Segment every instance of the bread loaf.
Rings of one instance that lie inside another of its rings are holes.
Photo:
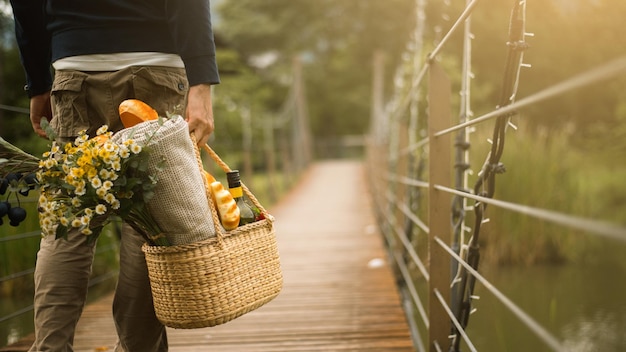
[[[222,184],[218,181],[210,183],[212,196],[222,224],[227,231],[232,230],[238,227],[240,218],[240,212],[238,207],[230,192],[224,188]]]
[[[216,179],[210,173],[205,170],[203,170],[203,174],[207,181],[208,186],[209,185],[214,182],[216,182]]]
[[[142,101],[135,99],[126,99],[118,107],[120,118],[125,128],[128,128],[149,120],[154,120],[158,119],[158,114],[153,108]]]

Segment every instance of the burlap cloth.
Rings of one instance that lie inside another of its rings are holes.
[[[187,123],[179,115],[166,120],[161,127],[157,121],[147,121],[130,128],[119,131],[113,136],[113,140],[120,143],[127,139],[131,138],[143,146],[149,137],[149,172],[159,178],[154,191],[154,197],[147,202],[147,209],[168,239],[171,245],[187,244],[207,239],[216,235],[213,221],[205,190],[203,178],[197,161],[194,147],[189,134]],[[161,163],[162,167],[161,171],[156,167]],[[153,132],[158,129],[157,134]]]

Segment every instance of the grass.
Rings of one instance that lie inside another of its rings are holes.
[[[524,205],[551,210],[576,216],[626,225],[626,215],[623,211],[626,200],[626,190],[622,180],[626,179],[626,164],[606,163],[604,158],[596,152],[587,152],[574,146],[569,135],[564,132],[545,133],[541,132],[531,132],[525,127],[517,131],[509,130],[502,159],[507,171],[497,177],[495,198]],[[491,221],[482,227],[481,242],[485,261],[504,265],[521,264],[558,263],[582,259],[590,246],[599,246],[602,240],[571,229],[491,206],[486,211]],[[489,147],[487,143],[480,145],[482,137],[476,137],[472,144],[473,165],[481,165]]]

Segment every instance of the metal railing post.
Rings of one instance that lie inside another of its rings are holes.
[[[450,302],[450,256],[435,242],[435,238],[441,238],[449,244],[452,235],[451,230],[450,214],[451,200],[450,194],[435,189],[435,185],[451,185],[451,150],[450,135],[435,136],[435,132],[451,125],[451,109],[450,105],[451,87],[450,80],[440,66],[432,61],[429,72],[428,115],[428,127],[430,143],[429,152],[429,229],[429,270],[430,274],[429,289],[429,316],[430,320],[429,337],[429,351],[447,350],[451,326],[449,317],[437,298],[436,292],[440,293],[446,302]]]

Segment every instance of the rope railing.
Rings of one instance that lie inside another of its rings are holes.
[[[551,86],[511,104],[480,116],[466,122],[458,124],[449,128],[436,132],[434,136],[440,136],[478,124],[494,118],[517,112],[518,110],[580,88],[612,78],[616,75],[626,72],[626,56],[622,56],[606,63],[595,67],[578,75]]]
[[[466,343],[471,351],[475,352],[478,351],[471,341],[469,337],[459,322],[454,313],[447,303],[438,289],[435,289],[434,291],[437,298],[442,307],[443,307],[450,318],[452,322],[459,332],[463,339]]]
[[[403,114],[416,94],[418,88],[422,83],[428,72],[430,65],[439,55],[441,51],[451,38],[462,26],[465,21],[469,18],[478,2],[478,0],[471,0],[466,6],[463,11],[435,48],[428,54],[419,72],[415,76],[411,83],[411,87],[409,91],[402,99],[395,112],[397,114]],[[418,0],[418,7],[420,5],[424,6],[424,4],[420,4]],[[418,16],[418,21],[422,20]]]
[[[30,232],[22,233],[14,235],[12,235],[0,238],[0,243],[30,238],[38,237],[42,236],[40,231],[32,231]]]
[[[517,316],[519,320],[536,333],[547,345],[551,347],[553,351],[561,351],[565,352],[565,349],[557,339],[518,306],[486,279],[481,274],[462,258],[451,249],[443,240],[438,237],[435,237],[435,242],[453,258],[474,276],[477,280],[513,313]]]
[[[403,245],[406,252],[412,260],[413,264],[415,264],[424,278],[427,283],[429,281],[430,275],[424,263],[416,252],[405,233],[403,228],[399,227],[389,212],[386,213],[390,225],[392,225],[396,235],[400,240]],[[424,224],[420,220],[411,213],[406,211],[408,210],[404,207],[400,208],[404,214],[411,214],[411,220],[416,221],[416,225],[418,223]],[[392,198],[388,194],[388,201],[393,202]]]
[[[441,185],[434,185],[434,188],[480,202],[536,218],[575,229],[587,232],[590,234],[602,236],[613,239],[626,242],[626,227],[619,226],[612,223],[590,219],[544,209],[532,207],[476,195],[458,191]]]
[[[415,314],[423,320],[428,331],[428,351],[459,352],[461,340],[470,351],[478,351],[466,330],[469,314],[476,310],[472,305],[475,280],[486,289],[544,344],[554,351],[565,351],[565,344],[499,290],[478,272],[478,236],[481,226],[490,220],[483,217],[483,210],[489,205],[536,220],[579,231],[599,238],[626,242],[626,227],[609,222],[553,210],[494,199],[495,175],[503,171],[499,161],[504,149],[504,137],[507,127],[517,128],[508,120],[519,111],[545,101],[615,77],[626,72],[626,56],[618,57],[544,88],[515,101],[521,68],[531,66],[522,62],[523,52],[528,47],[523,38],[533,35],[525,31],[525,0],[516,1],[511,14],[509,48],[500,102],[496,108],[474,119],[469,107],[471,68],[471,36],[469,22],[477,1],[468,0],[465,9],[435,48],[414,71],[407,90],[399,86],[399,96],[393,97],[387,109],[379,118],[395,124],[391,129],[373,129],[368,158],[371,173],[370,182],[376,204],[377,217],[395,265],[402,279],[400,286],[408,291],[406,299],[412,302],[406,313],[410,316]],[[437,61],[452,34],[460,28],[465,23],[460,116],[459,123],[450,123],[441,102],[450,102],[450,98],[439,94],[450,84],[445,82]],[[497,118],[491,149],[474,189],[467,188],[469,135],[473,127]],[[419,134],[414,119],[414,110],[407,114],[407,108],[423,98],[416,93],[428,82],[428,121],[429,135],[417,140],[412,137]],[[422,219],[415,210],[415,200],[410,196],[415,189],[428,189],[430,194],[425,202],[429,208],[428,221]],[[458,151],[454,166],[458,171],[456,184],[438,176],[452,173],[447,146],[452,145],[449,135],[458,131],[454,144]],[[419,154],[428,160],[429,180],[424,180],[407,168]],[[417,250],[418,243],[413,235],[415,231],[428,236],[428,264],[422,262]],[[417,284],[408,280],[428,283],[428,316],[424,318],[422,310],[424,295],[414,291]],[[474,228],[469,228],[464,223],[465,210],[477,210]],[[441,268],[443,255],[448,259],[450,278]],[[464,238],[466,232],[473,232],[467,244]],[[416,336],[416,346],[423,346],[420,336]],[[414,276],[405,270],[414,266]],[[468,206],[466,201],[474,201],[473,206]],[[411,311],[410,307],[416,307],[418,312]],[[448,219],[440,215],[447,212]],[[407,119],[411,121],[408,126],[404,123]],[[430,126],[436,121],[437,127]]]
[[[417,307],[418,311],[421,321],[427,329],[429,326],[429,321],[428,314],[423,304],[419,294],[415,286],[412,282],[413,281],[411,273],[398,253],[394,253],[394,258],[397,264],[402,276],[404,280],[412,283],[406,286],[411,295],[411,302]]]

